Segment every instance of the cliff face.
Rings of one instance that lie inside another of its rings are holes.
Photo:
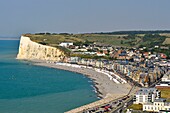
[[[60,61],[63,60],[65,56],[64,52],[56,48],[44,45],[39,44],[35,42],[31,41],[29,37],[21,36],[19,50],[19,52],[17,56],[17,59],[22,59],[35,60],[33,59],[42,60],[56,61]]]

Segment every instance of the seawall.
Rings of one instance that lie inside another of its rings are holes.
[[[31,39],[30,38],[25,36],[21,36],[20,42],[18,56],[17,54],[17,59],[35,60],[39,60],[54,61],[60,61],[64,60],[65,56],[64,52],[54,47],[52,47],[44,45],[31,41]]]

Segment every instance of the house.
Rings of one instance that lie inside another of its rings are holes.
[[[108,54],[108,50],[107,49],[103,49],[103,53],[106,54]]]
[[[159,46],[157,45],[155,45],[155,48],[159,48]]]
[[[139,56],[133,56],[133,60],[136,62],[140,62],[141,60]]]
[[[59,44],[60,46],[64,47],[68,47],[73,45],[73,43],[71,42],[63,42]]]
[[[160,55],[161,58],[166,59],[167,57],[167,55],[162,53]]]
[[[150,53],[151,52],[145,52],[144,51],[143,56],[145,56],[145,58],[148,58]]]
[[[159,99],[160,97],[160,91],[155,88],[141,88],[141,89],[137,91],[134,97],[134,104],[140,104],[138,103],[142,104],[150,102],[154,102],[155,99]]]
[[[156,112],[158,112],[162,110],[166,110],[167,111],[168,110],[169,112],[170,108],[170,102],[166,102],[166,99],[160,98],[159,99],[155,99],[153,103],[152,102],[144,103],[143,106],[143,111]]]
[[[81,48],[79,49],[78,50],[78,51],[85,52],[87,52],[87,49],[85,48]]]
[[[105,53],[99,52],[99,51],[95,54],[98,56],[105,56]]]

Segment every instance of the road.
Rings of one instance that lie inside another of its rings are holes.
[[[131,90],[129,91],[128,95],[130,95],[130,98],[120,104],[117,108],[112,110],[111,113],[120,113],[125,110],[126,110],[126,108],[133,104],[133,94],[134,94],[136,90],[136,86],[133,86]]]
[[[122,111],[125,111],[127,107],[133,104],[133,98],[132,98],[126,102],[121,104],[122,105],[118,106],[120,107],[115,110],[110,113],[122,113]],[[126,104],[126,105],[125,106],[125,104]]]

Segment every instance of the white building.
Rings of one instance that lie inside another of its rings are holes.
[[[70,57],[68,60],[69,63],[78,63],[80,61],[80,57]]]
[[[166,99],[160,98],[158,99],[154,99],[156,100],[152,103],[153,102],[144,103],[143,106],[143,111],[155,112],[159,112],[160,110],[164,110],[169,111],[170,109],[170,103],[165,101],[167,100]]]
[[[161,81],[164,82],[170,82],[170,75],[169,74],[165,74],[162,78]]]
[[[138,103],[142,104],[150,102],[154,102],[155,99],[159,99],[160,97],[160,91],[155,88],[141,88],[141,89],[137,91],[135,96],[134,99],[134,104],[140,104]]]
[[[161,88],[168,87],[169,89],[170,85],[170,76],[169,72],[163,76],[161,80],[161,82],[156,85],[157,88]]]
[[[105,56],[105,53],[103,53],[97,52],[96,55],[99,56]]]
[[[161,82],[157,84],[156,83],[156,88],[163,88],[168,87],[166,88],[170,87],[170,82]]]
[[[67,47],[73,45],[73,43],[71,42],[63,42],[59,44],[59,45],[63,47]]]

